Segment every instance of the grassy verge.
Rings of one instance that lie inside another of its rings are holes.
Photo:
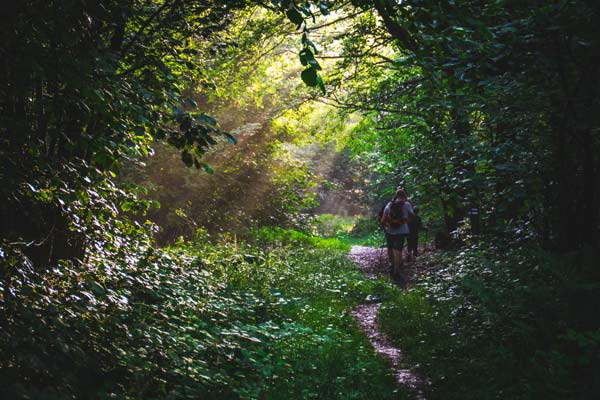
[[[302,232],[294,230],[279,228],[266,227],[258,229],[253,232],[253,238],[264,246],[270,247],[293,246],[315,247],[321,249],[328,249],[340,252],[347,252],[352,245],[348,242],[337,237],[329,237],[315,236]]]
[[[317,216],[314,226],[314,234],[319,237],[335,239],[345,244],[349,247],[356,245],[379,247],[385,243],[381,230],[373,217],[357,216],[344,216],[329,214],[323,214]]]

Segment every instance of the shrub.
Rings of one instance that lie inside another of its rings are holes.
[[[334,240],[320,241],[294,231],[263,230],[278,240],[257,246],[240,242],[208,241],[206,231],[198,231],[194,243],[181,243],[166,249],[147,248],[141,252],[79,265],[65,263],[53,269],[34,271],[18,253],[2,252],[3,267],[19,270],[19,281],[1,282],[0,313],[3,333],[0,337],[0,395],[4,398],[87,398],[172,399],[193,398],[214,399],[299,398],[370,399],[372,395],[382,399],[401,398],[385,364],[375,355],[349,314],[349,310],[370,295],[393,296],[394,287],[366,281],[356,266],[345,257],[346,248]]]
[[[554,258],[532,246],[521,245],[508,248],[482,242],[454,253],[437,253],[427,262],[439,264],[440,268],[430,273],[411,291],[398,297],[392,305],[382,307],[381,318],[384,329],[415,363],[419,364],[433,383],[428,398],[461,399],[501,398],[521,399],[538,398],[553,399],[576,398],[595,398],[598,394],[597,378],[600,374],[599,327],[596,312],[600,287],[583,274],[573,274],[574,258]]]

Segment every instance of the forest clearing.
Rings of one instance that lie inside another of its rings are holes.
[[[600,399],[600,2],[592,0],[489,1],[377,0],[206,0],[25,0],[3,5],[0,14],[0,399],[205,399],[209,400],[378,399],[565,399]]]

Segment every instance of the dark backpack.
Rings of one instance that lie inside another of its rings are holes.
[[[391,203],[389,216],[390,218],[390,228],[398,228],[402,225],[408,223],[404,217],[404,213],[403,209],[405,201],[399,200],[395,200]]]

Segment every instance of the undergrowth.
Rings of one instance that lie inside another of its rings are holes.
[[[594,267],[594,253],[590,250],[574,256],[555,258],[530,245],[500,247],[490,243],[481,243],[454,253],[434,254],[426,262],[439,267],[428,272],[414,288],[382,307],[380,317],[383,328],[432,382],[427,398],[436,399],[591,399],[600,397],[600,324],[597,318],[600,301],[600,287]]]
[[[139,254],[130,254],[119,262],[106,260],[98,265],[62,265],[54,269],[38,270],[27,267],[19,254],[2,254],[4,266],[19,271],[20,281],[2,281],[0,353],[0,396],[4,398],[232,399],[399,399],[406,395],[399,392],[385,362],[377,357],[349,313],[352,307],[364,301],[366,297],[393,298],[397,290],[383,280],[369,281],[345,256],[346,246],[331,240],[322,240],[289,231],[263,230],[252,244],[235,242],[226,237],[212,242],[200,231],[195,241],[161,249],[149,248]]]

